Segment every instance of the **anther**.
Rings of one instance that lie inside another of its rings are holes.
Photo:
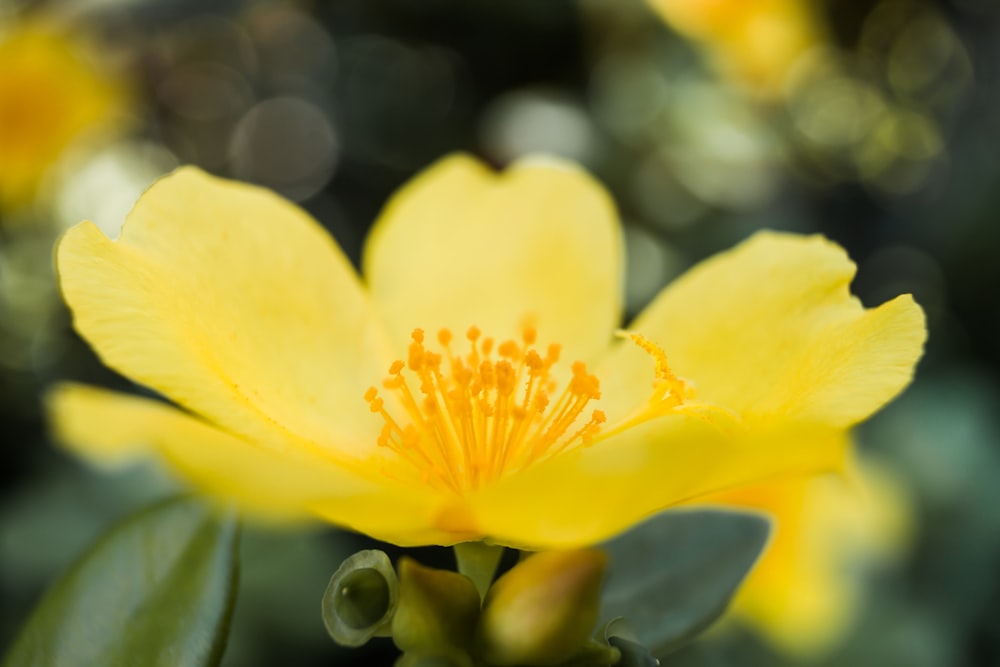
[[[523,330],[522,335],[522,339],[525,345],[529,346],[534,344],[537,338],[537,331],[534,327],[530,326],[526,326]]]
[[[549,346],[544,357],[533,347],[538,337],[534,326],[523,327],[520,341],[506,340],[496,347],[497,357],[493,357],[494,338],[483,337],[479,327],[472,326],[465,332],[471,348],[464,354],[455,354],[450,347],[453,337],[449,329],[440,329],[435,339],[444,354],[426,348],[424,329],[414,329],[406,360],[393,361],[381,386],[397,395],[395,403],[409,418],[398,421],[388,412],[375,386],[363,394],[372,412],[379,413],[386,422],[377,443],[395,453],[404,464],[415,467],[410,477],[462,493],[571,448],[590,444],[605,421],[604,413],[596,409],[588,420],[583,415],[588,402],[600,397],[599,382],[580,361],[572,365],[572,376],[559,392],[552,368],[559,358],[561,349],[557,343]]]
[[[504,358],[515,360],[519,358],[520,351],[518,346],[513,340],[507,340],[500,344],[497,350],[498,355]]]

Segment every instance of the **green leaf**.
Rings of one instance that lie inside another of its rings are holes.
[[[766,545],[770,531],[770,521],[757,515],[705,510],[665,512],[604,544],[611,561],[602,602],[601,618],[605,622],[623,616],[635,634],[635,639],[658,655],[670,652],[701,631],[722,614],[739,585],[749,572]]]
[[[162,502],[123,521],[108,532],[50,588],[30,617],[3,663],[4,667],[84,665],[169,667],[218,665],[222,657],[235,596],[237,575],[238,528],[233,518],[221,518],[192,498],[185,497]]]

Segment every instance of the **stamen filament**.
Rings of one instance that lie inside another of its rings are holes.
[[[538,335],[533,327],[524,327],[520,343],[510,339],[496,344],[473,326],[467,331],[468,351],[464,356],[454,351],[451,331],[442,328],[435,337],[443,354],[427,350],[422,329],[414,329],[406,360],[393,362],[382,385],[408,419],[408,423],[394,419],[376,388],[369,388],[364,397],[372,411],[386,422],[378,439],[379,446],[389,448],[406,466],[394,469],[394,478],[416,477],[421,482],[459,493],[467,492],[546,459],[596,442],[650,419],[671,413],[694,395],[688,385],[673,373],[662,350],[642,335],[620,331],[655,361],[655,378],[649,400],[608,430],[603,430],[607,418],[602,410],[593,410],[588,421],[584,415],[590,402],[601,399],[600,382],[579,360],[572,365],[571,376],[560,392],[553,368],[560,358],[560,345],[549,345],[544,357],[533,348]],[[410,381],[416,382],[417,392],[410,388]]]
[[[544,357],[533,348],[538,334],[532,326],[524,328],[520,342],[506,340],[497,345],[474,326],[467,331],[468,353],[459,356],[452,347],[452,333],[444,328],[436,336],[442,355],[427,349],[423,330],[414,330],[406,361],[394,361],[382,385],[408,418],[408,427],[392,416],[374,387],[364,394],[371,410],[386,422],[378,443],[394,452],[426,482],[461,492],[471,490],[556,453],[589,443],[600,428],[595,418],[582,425],[577,425],[588,402],[599,398],[599,381],[579,362],[573,366],[573,376],[554,403],[549,396],[556,382],[551,370],[559,358],[559,346],[549,346]],[[410,388],[410,373],[420,393]]]

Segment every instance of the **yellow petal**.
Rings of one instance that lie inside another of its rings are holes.
[[[761,93],[772,94],[781,92],[781,86],[804,53],[822,44],[826,38],[816,3],[807,0],[646,0],[648,4],[674,29],[697,42],[707,54],[724,73],[751,86]]]
[[[439,501],[419,488],[403,488],[374,473],[365,477],[334,462],[299,451],[276,453],[223,431],[163,403],[86,386],[68,383],[56,386],[47,396],[47,407],[56,440],[89,461],[111,467],[149,456],[158,458],[200,490],[225,501],[235,502],[253,516],[282,519],[318,514],[330,522],[399,544],[425,544],[450,538],[429,529]]]
[[[61,285],[78,330],[109,366],[136,381],[145,384],[228,431],[280,448],[293,441],[329,449],[364,451],[374,443],[379,424],[368,414],[362,397],[364,389],[383,375],[388,362],[379,327],[354,271],[330,237],[303,211],[272,193],[253,186],[220,180],[193,168],[181,169],[154,184],[140,199],[128,217],[120,239],[112,243],[92,223],[83,223],[66,232],[56,252]]]
[[[876,563],[883,563],[897,556],[910,538],[910,513],[900,488],[886,472],[867,463],[851,481],[832,476],[807,479],[789,479],[727,492],[708,499],[718,505],[764,511],[775,519],[775,530],[769,547],[740,590],[730,611],[754,628],[779,649],[797,656],[817,655],[829,649],[844,635],[860,608],[865,573]]]
[[[160,455],[169,465],[202,489],[220,497],[234,500],[254,510],[281,513],[291,511],[303,512],[307,502],[327,493],[356,493],[363,485],[349,474],[325,461],[294,453],[278,454],[247,442],[164,403],[67,382],[58,386],[47,395],[47,406],[56,440],[90,461],[110,468],[153,455]]]
[[[607,192],[587,174],[571,164],[550,157],[523,160],[498,174],[466,155],[444,159],[421,174],[389,201],[369,239],[364,258],[364,274],[398,346],[408,344],[411,331],[418,327],[433,331],[445,326],[460,336],[471,324],[497,339],[518,338],[526,318],[539,329],[539,341],[562,343],[565,358],[587,360],[604,347],[619,320],[621,307],[621,245],[616,214]]]
[[[844,428],[865,419],[908,385],[926,337],[923,312],[907,294],[867,311],[848,291],[856,268],[840,247],[819,237],[761,232],[732,250],[706,260],[664,290],[629,328],[653,340],[664,349],[676,374],[694,383],[699,400],[729,407],[750,422],[792,420]],[[652,376],[650,359],[628,343],[619,345],[598,368],[609,417],[624,413],[645,399]]]
[[[764,433],[728,433],[692,417],[676,416],[655,420],[586,448],[550,460],[513,475],[469,499],[467,507],[453,509],[452,521],[479,531],[496,542],[518,545],[533,549],[570,548],[596,543],[624,530],[657,511],[721,490],[775,476],[841,468],[846,454],[844,439],[827,431],[799,430]]]
[[[34,195],[40,180],[61,155],[77,140],[106,141],[114,124],[123,125],[124,118],[115,118],[126,104],[125,92],[110,72],[97,69],[84,52],[85,43],[53,23],[37,18],[30,21],[0,23],[0,119],[0,205],[21,205]]]

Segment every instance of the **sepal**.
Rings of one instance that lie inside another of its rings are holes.
[[[488,663],[498,665],[555,665],[566,661],[581,651],[596,626],[600,607],[600,589],[608,558],[603,552],[592,550],[543,552],[530,556],[499,578],[487,592],[477,633],[477,650]]]
[[[388,556],[380,550],[364,550],[356,553],[345,560],[331,578],[322,598],[322,615],[325,626],[332,639],[342,646],[355,647],[365,644],[371,637],[387,633],[397,606],[399,594],[399,583]]]

